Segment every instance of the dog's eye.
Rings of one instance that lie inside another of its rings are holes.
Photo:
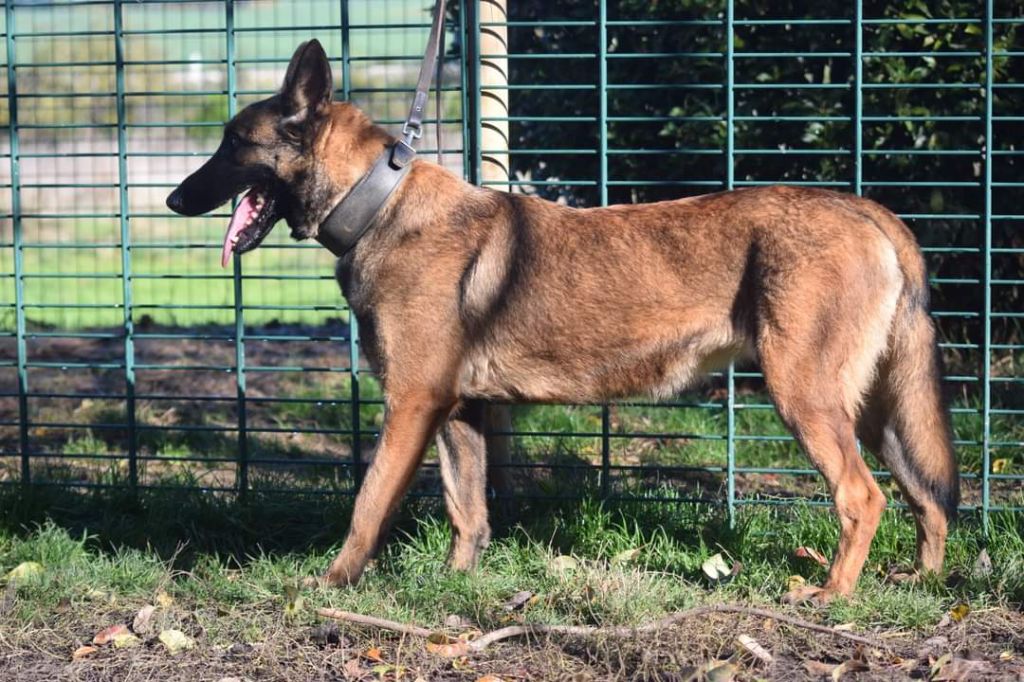
[[[240,149],[248,144],[247,140],[244,139],[235,133],[228,133],[225,140],[229,148],[233,151]]]

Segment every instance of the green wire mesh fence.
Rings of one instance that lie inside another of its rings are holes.
[[[294,46],[315,35],[332,57],[339,92],[394,131],[405,113],[429,24],[429,5],[421,0],[7,1],[0,23],[5,96],[0,105],[0,482],[89,487],[193,486],[211,490],[351,493],[357,481],[356,455],[369,456],[383,415],[378,384],[358,353],[358,332],[333,281],[331,256],[317,245],[293,243],[278,229],[263,246],[222,272],[216,258],[226,214],[190,219],[172,217],[162,204],[167,192],[217,146],[222,123],[240,108],[275,91]],[[1024,212],[1024,7],[1012,0],[829,0],[811,5],[791,0],[641,0],[463,2],[450,2],[441,126],[446,165],[469,180],[579,205],[655,200],[776,182],[833,188],[874,197],[904,217],[926,249],[968,509],[1021,509],[1024,474]],[[772,411],[756,367],[740,366],[671,401],[572,406],[517,406],[512,409],[510,487],[500,493],[525,498],[591,494],[651,500],[703,499],[728,505],[825,501],[820,483]],[[481,170],[487,158],[507,154],[510,180],[488,180]],[[429,462],[417,493],[437,494],[436,471]],[[508,148],[492,148],[486,129],[507,126]],[[496,92],[508,109],[496,116],[483,100]],[[504,81],[480,80],[497,63]]]

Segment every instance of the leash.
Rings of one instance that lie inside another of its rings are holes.
[[[441,133],[441,80],[443,61],[440,57],[444,42],[444,21],[446,0],[436,0],[433,19],[425,53],[421,64],[414,97],[409,113],[402,130],[402,138],[384,150],[365,175],[360,178],[320,225],[316,239],[337,257],[345,255],[373,225],[380,210],[407,174],[416,155],[415,144],[422,136],[423,121],[432,78],[436,68],[437,146],[437,162],[442,164]]]

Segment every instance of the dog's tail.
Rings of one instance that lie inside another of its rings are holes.
[[[917,502],[930,502],[942,509],[949,520],[955,517],[960,498],[958,466],[952,443],[952,430],[941,392],[942,363],[937,344],[935,327],[928,313],[928,283],[925,263],[911,232],[901,220],[876,204],[872,205],[875,220],[895,247],[904,282],[890,333],[889,349],[880,367],[878,399],[883,400],[888,414],[885,437],[894,437],[899,441],[885,448],[885,463],[905,491],[913,491],[927,500],[908,500],[913,505]]]

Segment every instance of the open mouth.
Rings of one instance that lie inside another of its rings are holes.
[[[222,267],[227,267],[233,253],[242,254],[256,248],[269,233],[280,217],[277,211],[277,200],[275,194],[264,187],[253,187],[242,197],[232,215],[224,240],[221,257]]]

